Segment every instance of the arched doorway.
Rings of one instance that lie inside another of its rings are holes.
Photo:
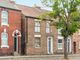
[[[21,34],[19,30],[15,30],[12,35],[13,37],[14,42],[13,40],[14,44],[14,47],[13,45],[14,49],[12,50],[14,50],[14,54],[19,54],[21,52],[19,51],[21,44],[20,46],[21,42],[21,39],[20,41],[21,35]]]

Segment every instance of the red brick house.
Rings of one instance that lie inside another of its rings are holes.
[[[30,7],[22,5],[17,4],[12,1],[8,0],[2,0],[0,3],[0,55],[11,55],[20,54],[18,55],[22,54],[33,55],[38,55],[53,54],[62,54],[64,51],[64,44],[63,37],[61,36],[60,29],[58,31],[55,26],[50,26],[50,21],[42,21],[38,19],[38,16],[42,14],[42,13],[49,12],[46,10],[42,9],[39,7]],[[79,32],[74,33],[74,35],[68,38],[67,44],[68,50],[67,48],[68,53],[80,53],[80,36],[79,38],[80,34],[80,30]]]
[[[0,55],[11,55],[15,53],[15,52],[20,53],[21,53],[21,11],[18,9],[16,7],[13,3],[13,2],[8,1],[10,0],[3,0],[1,1],[0,2]]]

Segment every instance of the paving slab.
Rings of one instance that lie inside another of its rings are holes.
[[[63,55],[31,55],[29,56],[0,56],[0,60],[63,60]],[[69,55],[69,60],[80,60],[80,55],[78,54],[74,55]]]

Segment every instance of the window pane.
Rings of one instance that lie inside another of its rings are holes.
[[[36,32],[40,32],[40,27],[37,27],[38,31]]]
[[[50,23],[48,21],[46,24],[46,27],[50,27]]]
[[[8,16],[8,12],[6,11],[2,11],[2,17],[7,18]]]
[[[50,21],[47,21],[46,24],[46,33],[50,33]]]
[[[62,39],[58,39],[58,49],[62,49]]]
[[[8,12],[5,10],[3,10],[1,14],[1,24],[3,25],[7,25],[8,23]]]
[[[46,33],[50,33],[50,28],[46,28]]]
[[[61,34],[61,29],[58,29],[58,34],[62,35]]]
[[[35,32],[40,32],[40,27],[35,27]]]
[[[59,44],[58,42],[58,49],[62,49],[62,44]]]
[[[40,32],[40,21],[35,21],[35,32]]]
[[[35,27],[35,32],[37,32],[37,27]]]
[[[36,37],[35,40],[35,47],[40,47],[41,41],[40,43],[40,38]]]
[[[40,26],[40,21],[35,21],[35,26]]]
[[[8,45],[8,34],[6,32],[2,32],[1,37],[1,45]]]
[[[60,39],[59,38],[58,43],[62,43],[62,39]]]

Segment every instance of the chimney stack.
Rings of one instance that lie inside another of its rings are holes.
[[[34,6],[34,7],[40,9],[41,9],[41,7],[36,5],[35,3]]]
[[[11,0],[11,3],[15,4],[15,0]]]

